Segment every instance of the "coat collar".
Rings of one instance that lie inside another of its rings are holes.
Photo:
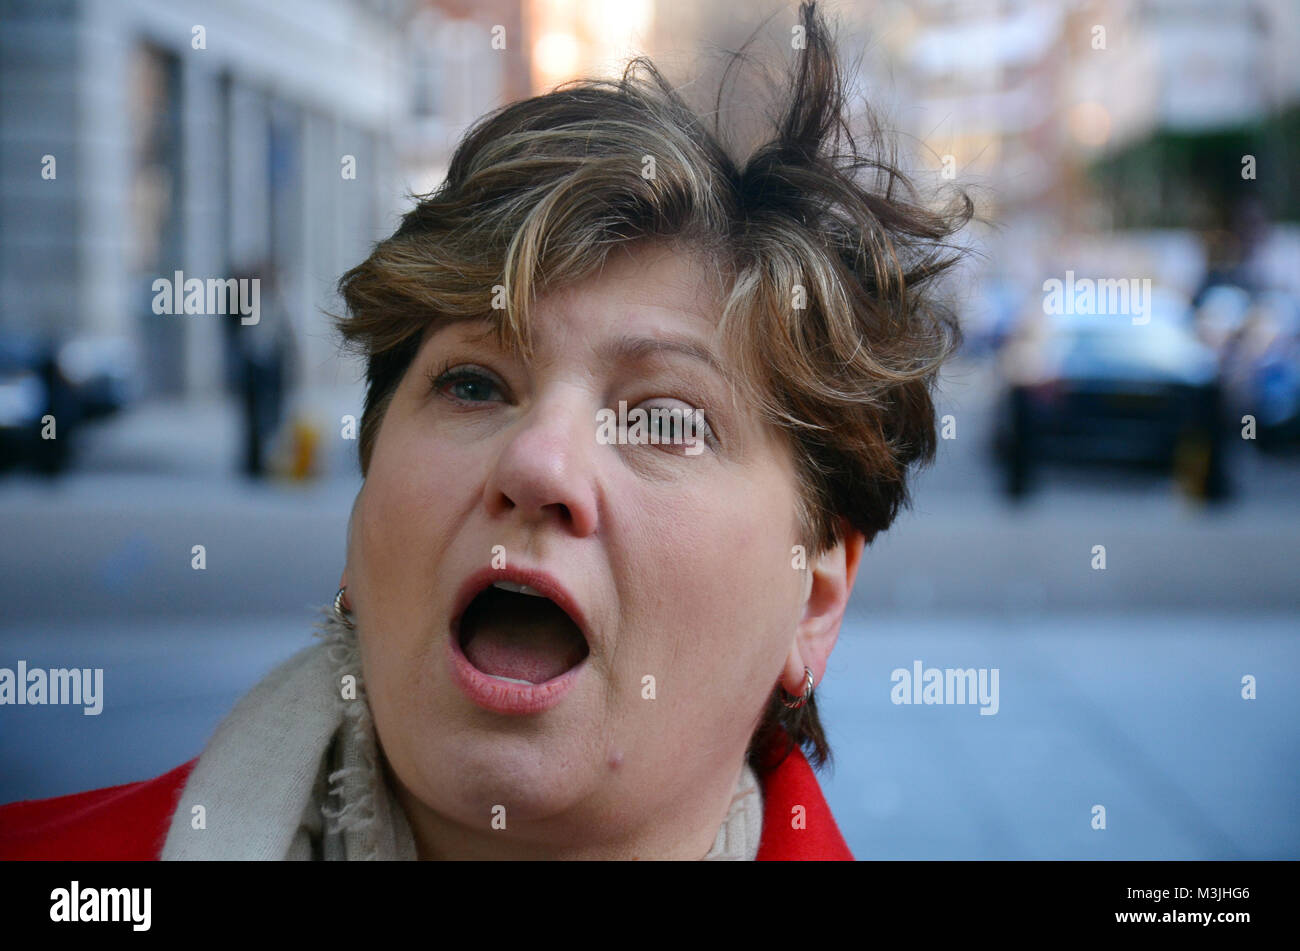
[[[762,778],[764,805],[763,826],[757,861],[839,860],[851,862],[854,858],[835,821],[811,767],[801,749],[796,746],[779,764]],[[778,747],[786,742],[786,734],[779,734],[768,751],[769,757],[779,753]]]
[[[151,781],[35,802],[21,803],[0,808],[0,859],[151,859],[160,857],[162,842],[186,781],[197,760],[193,760]],[[757,861],[823,860],[853,860],[853,856],[840,833],[811,768],[797,747],[778,767],[761,779],[764,803],[763,825]],[[804,809],[800,825],[799,805]]]

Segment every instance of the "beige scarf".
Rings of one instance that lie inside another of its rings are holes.
[[[284,662],[253,688],[218,727],[185,784],[162,851],[162,860],[416,860],[415,840],[406,817],[383,774],[369,706],[365,698],[356,633],[325,608],[315,634],[321,641]],[[757,853],[762,825],[762,793],[753,771],[745,764],[728,813],[705,860],[753,860]],[[344,699],[345,677],[353,677],[355,689]]]

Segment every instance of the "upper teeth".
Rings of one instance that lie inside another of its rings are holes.
[[[507,581],[498,581],[493,584],[494,587],[509,591],[515,593],[539,597],[546,597],[542,593],[528,586]]]

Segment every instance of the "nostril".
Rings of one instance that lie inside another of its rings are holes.
[[[483,487],[483,503],[489,516],[521,518],[528,522],[549,522],[564,529],[566,533],[589,534],[594,530],[596,515],[596,497],[595,474],[584,455],[566,445],[556,452],[546,444],[528,440],[522,435],[505,446],[492,464]]]

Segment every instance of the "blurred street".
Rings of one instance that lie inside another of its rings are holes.
[[[822,784],[858,858],[1300,858],[1300,707],[1297,629],[1300,511],[1295,490],[1300,462],[1241,452],[1234,456],[1235,498],[1221,509],[1205,511],[1175,495],[1169,476],[1051,471],[1041,491],[1017,507],[1000,498],[987,448],[994,380],[984,364],[955,363],[941,391],[940,411],[957,419],[957,438],[942,443],[938,463],[919,480],[914,510],[867,551],[840,641],[819,696],[836,760]],[[237,456],[235,408],[213,404],[149,404],[86,430],[74,471],[50,483],[22,474],[0,481],[0,568],[8,583],[0,630],[0,657],[39,666],[103,666],[106,701],[99,717],[68,707],[10,707],[0,737],[0,801],[53,795],[153,776],[197,754],[210,731],[241,694],[278,661],[311,642],[313,611],[328,604],[336,590],[350,505],[358,486],[351,440],[325,440],[329,476],[316,483],[242,483],[231,478]],[[927,666],[999,668],[1000,711],[987,717],[972,706],[891,704],[891,670]],[[340,389],[313,394],[324,415],[360,411],[355,392]],[[1257,678],[1258,700],[1241,699],[1241,677]],[[1107,570],[1090,568],[1094,544],[1106,545]],[[207,570],[190,568],[194,544],[206,546]],[[1089,827],[1095,803],[1107,808],[1107,829]]]

